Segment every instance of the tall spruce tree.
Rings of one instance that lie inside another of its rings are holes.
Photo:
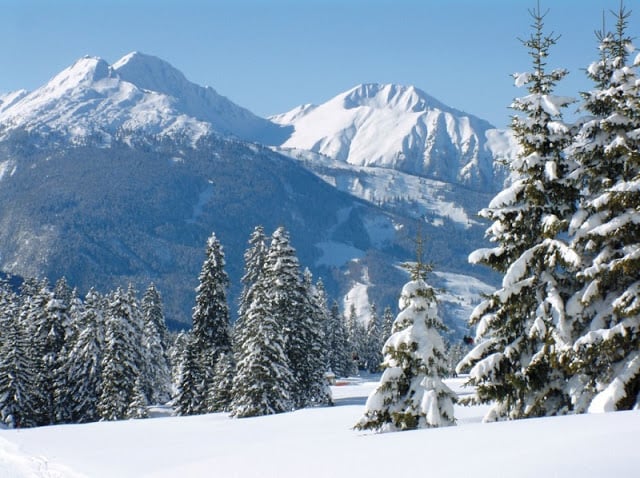
[[[55,420],[54,400],[53,391],[54,374],[57,368],[57,355],[62,345],[64,333],[59,323],[52,321],[47,309],[52,294],[47,280],[28,279],[22,285],[20,317],[20,321],[26,332],[28,339],[26,350],[26,358],[32,371],[32,380],[29,385],[27,397],[24,397],[29,405],[29,421],[23,420],[22,426],[37,426],[53,424]]]
[[[302,286],[303,301],[293,331],[293,335],[298,338],[298,345],[301,349],[297,354],[300,358],[297,368],[294,364],[294,373],[298,374],[296,380],[300,395],[299,399],[298,408],[313,406],[332,404],[331,392],[326,377],[326,355],[324,331],[326,317],[323,300],[321,293],[314,285],[312,275],[308,268],[304,268]]]
[[[568,412],[572,407],[565,386],[566,377],[559,365],[559,353],[568,346],[571,326],[565,305],[575,287],[571,278],[579,260],[565,242],[568,220],[573,212],[577,194],[569,177],[573,167],[562,152],[570,138],[569,129],[562,121],[562,110],[573,100],[553,95],[555,85],[568,73],[562,69],[549,71],[546,64],[550,49],[559,37],[544,34],[544,16],[538,8],[530,11],[533,21],[531,37],[522,41],[532,59],[532,71],[514,75],[516,86],[526,86],[528,94],[515,100],[512,106],[519,114],[514,115],[511,128],[520,147],[519,156],[509,164],[512,180],[511,185],[497,195],[479,215],[493,222],[485,235],[497,246],[476,251],[469,256],[470,262],[484,264],[504,274],[501,288],[488,296],[473,312],[469,322],[476,327],[476,347],[458,364],[458,371],[471,368],[469,382],[477,387],[477,401],[493,403],[484,420],[551,415]]]
[[[30,388],[33,382],[32,369],[28,354],[28,340],[27,331],[20,320],[19,309],[19,299],[4,280],[0,285],[0,407],[0,420],[6,425],[13,428],[19,428],[33,425],[32,412],[30,400]]]
[[[575,337],[570,362],[571,370],[575,375],[571,382],[572,398],[577,411],[605,411],[629,409],[640,406],[640,273],[640,135],[640,79],[638,75],[639,55],[631,62],[629,56],[635,50],[627,31],[630,13],[622,5],[616,14],[615,32],[598,31],[597,35],[601,57],[587,68],[587,74],[595,88],[582,94],[582,109],[588,116],[580,121],[580,128],[568,152],[579,166],[575,174],[582,189],[581,205],[571,221],[572,245],[583,260],[578,275],[583,285],[574,298],[571,309],[575,319]]]
[[[77,334],[73,343],[70,348],[64,369],[68,378],[69,387],[68,392],[68,399],[71,405],[71,421],[83,423],[99,420],[97,406],[100,395],[102,379],[102,366],[103,352],[105,345],[105,299],[93,289],[86,294],[83,307],[74,309],[72,316],[77,330]]]
[[[271,311],[269,292],[270,283],[263,279],[252,284],[251,303],[247,306],[242,322],[244,329],[242,333],[243,341],[237,344],[236,357],[237,365],[233,385],[233,397],[231,405],[231,415],[239,418],[280,413],[293,410],[293,403],[291,392],[294,379],[286,351],[286,341],[285,328],[281,317]]]
[[[370,309],[370,316],[367,324],[364,355],[364,362],[368,371],[374,373],[379,371],[383,358],[382,353],[382,349],[385,342],[386,338],[383,339],[381,318],[377,312],[376,304],[371,304]]]
[[[357,373],[352,357],[350,345],[348,341],[347,331],[344,318],[340,311],[338,303],[335,300],[330,308],[328,326],[326,331],[328,346],[328,360],[329,368],[337,377],[346,377]]]
[[[287,362],[292,374],[292,381],[282,384],[288,391],[293,403],[294,408],[300,408],[304,406],[308,389],[307,376],[309,366],[308,359],[309,352],[307,348],[313,346],[311,335],[313,326],[313,317],[309,315],[309,306],[306,295],[305,287],[301,280],[299,262],[295,250],[291,245],[289,235],[284,227],[280,227],[273,232],[264,265],[264,281],[267,286],[267,305],[269,313],[282,325]]]
[[[171,377],[168,346],[168,332],[163,311],[162,300],[159,292],[153,283],[148,287],[143,296],[141,305],[144,323],[143,334],[143,344],[147,354],[146,375],[142,385],[149,403],[155,404],[167,402],[170,397]]]
[[[244,254],[244,274],[242,278],[243,289],[240,296],[237,319],[234,325],[233,332],[233,343],[235,348],[245,340],[243,334],[247,329],[243,322],[247,315],[247,311],[253,301],[254,285],[262,279],[265,259],[267,250],[266,238],[263,226],[258,225],[254,230],[250,236],[248,243],[248,247]],[[234,349],[234,353],[239,352]]]
[[[97,406],[97,411],[102,420],[116,420],[128,418],[131,402],[140,398],[136,394],[136,382],[140,380],[141,372],[142,327],[140,313],[134,300],[133,290],[131,286],[126,292],[119,288],[109,295],[105,321],[105,344],[101,364],[102,374],[101,391]]]
[[[356,429],[370,429],[380,431],[398,431],[429,427],[449,426],[455,423],[453,407],[457,397],[442,380],[447,371],[444,343],[440,333],[446,329],[438,317],[435,291],[426,283],[426,275],[432,269],[422,261],[421,240],[418,244],[418,262],[410,267],[411,279],[403,288],[400,300],[400,312],[393,324],[393,333],[384,346],[383,373],[378,386],[371,394],[366,403],[364,415],[355,426]]]
[[[186,346],[194,349],[185,354],[185,360],[194,360],[195,363],[183,364],[183,369],[188,370],[196,376],[198,380],[194,383],[189,381],[189,386],[196,386],[195,390],[179,390],[174,402],[177,406],[177,413],[182,414],[197,414],[212,411],[207,409],[207,396],[210,390],[214,385],[216,364],[220,356],[232,352],[229,313],[226,292],[229,284],[229,280],[225,270],[225,262],[223,249],[214,232],[207,241],[206,256],[199,277],[200,282],[196,290],[196,305],[193,312],[193,323],[190,339]],[[178,386],[187,386],[187,382],[183,380]],[[190,403],[185,402],[189,398]]]

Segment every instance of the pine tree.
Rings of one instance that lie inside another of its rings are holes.
[[[201,403],[204,399],[202,395],[203,385],[203,370],[198,352],[198,348],[192,344],[194,338],[192,332],[181,335],[182,339],[180,342],[182,349],[179,355],[179,361],[175,362],[178,369],[175,382],[176,390],[176,394],[173,400],[174,410],[177,415],[181,416],[198,414],[202,413],[206,404]]]
[[[419,241],[417,264],[410,267],[411,279],[403,288],[400,300],[400,312],[393,325],[393,333],[384,346],[383,373],[378,386],[368,398],[364,415],[355,426],[356,429],[371,429],[381,431],[395,431],[429,427],[449,426],[455,423],[453,407],[457,397],[442,380],[446,373],[446,359],[443,339],[439,333],[446,329],[438,317],[435,292],[426,282],[426,274],[430,271],[430,267],[422,261],[421,241]]]
[[[285,351],[286,341],[281,317],[271,313],[269,306],[268,285],[264,279],[253,284],[251,293],[252,301],[246,309],[243,319],[243,341],[237,345],[236,359],[237,363],[236,374],[233,381],[233,397],[231,407],[231,415],[238,418],[279,413],[292,410],[293,406],[291,394],[293,378],[288,358]]]
[[[255,228],[248,241],[249,246],[245,252],[244,257],[244,274],[242,278],[243,289],[241,293],[239,301],[238,317],[234,333],[240,333],[243,329],[241,319],[246,316],[246,311],[250,305],[253,299],[252,295],[252,286],[262,278],[267,249],[266,239],[263,226],[255,226]],[[234,343],[240,343],[244,340],[241,336],[236,337],[234,334]]]
[[[225,262],[223,249],[214,232],[207,241],[206,256],[199,278],[199,285],[196,290],[196,303],[193,314],[193,325],[190,339],[186,346],[195,348],[186,355],[196,362],[188,364],[188,368],[198,377],[198,382],[194,385],[198,388],[193,391],[180,391],[176,399],[177,409],[180,413],[189,410],[191,414],[205,413],[212,410],[207,410],[207,394],[214,385],[214,373],[217,361],[221,354],[231,353],[231,343],[229,313],[226,295],[226,290],[229,284],[229,279],[224,269]],[[180,401],[188,397],[192,399],[192,403],[184,403]]]
[[[368,371],[372,373],[378,372],[383,359],[381,351],[385,341],[382,336],[382,326],[381,319],[377,313],[376,305],[372,304],[370,307],[370,316],[367,324],[366,333],[364,358],[364,362]]]
[[[214,370],[214,379],[207,395],[207,409],[213,412],[229,412],[231,408],[233,381],[235,374],[235,361],[231,352],[226,352],[219,357]]]
[[[28,359],[28,352],[27,333],[20,320],[19,313],[19,299],[6,282],[1,282],[0,287],[0,329],[1,333],[0,352],[0,420],[9,427],[18,428],[32,425],[29,389],[33,380],[31,365]]]
[[[366,331],[357,314],[355,304],[351,303],[346,322],[346,327],[351,356],[354,363],[353,366],[356,374],[359,368],[363,367],[363,361],[365,345]]]
[[[141,346],[142,330],[141,317],[134,299],[132,287],[126,292],[119,288],[109,296],[105,324],[105,345],[101,364],[102,374],[102,383],[100,396],[97,405],[98,414],[102,420],[117,420],[129,417],[131,403],[139,398],[136,394],[136,381],[140,381],[141,373]]]
[[[387,306],[384,310],[383,314],[382,325],[382,330],[381,334],[382,338],[382,343],[386,342],[387,339],[391,336],[394,317],[391,307]]]
[[[282,327],[287,364],[292,374],[292,380],[288,383],[281,383],[286,388],[295,408],[301,408],[305,406],[309,385],[308,381],[310,369],[308,348],[315,346],[313,335],[314,331],[313,317],[310,313],[310,306],[306,294],[305,287],[300,278],[300,268],[295,249],[291,245],[288,232],[281,226],[272,234],[269,248],[265,259],[263,280],[267,294],[267,311]]]
[[[92,288],[85,297],[83,307],[74,309],[72,313],[74,323],[76,324],[77,336],[69,351],[64,369],[69,382],[68,399],[71,405],[70,421],[82,423],[95,421],[99,419],[97,408],[101,387],[103,350],[105,346],[105,299]]]
[[[149,403],[156,404],[166,403],[170,397],[171,378],[168,351],[168,331],[166,326],[160,293],[152,283],[143,296],[141,305],[144,323],[143,334],[143,345],[147,352],[146,376],[143,385],[144,391]]]
[[[52,423],[63,423],[72,421],[72,404],[69,390],[71,386],[66,371],[69,351],[73,344],[76,333],[74,329],[71,316],[73,309],[79,306],[80,301],[75,291],[68,284],[64,276],[55,283],[52,295],[47,305],[47,310],[52,329],[50,330],[58,335],[53,344],[52,359],[54,363],[51,368],[51,387],[49,399],[52,418]]]
[[[329,357],[328,361],[330,369],[339,377],[346,377],[357,373],[352,356],[350,345],[348,341],[347,332],[344,318],[339,309],[338,303],[334,301],[330,309],[328,326],[326,331],[328,344]]]
[[[33,278],[23,283],[21,297],[20,320],[28,338],[26,350],[26,358],[32,371],[32,380],[29,384],[27,401],[30,412],[28,422],[25,416],[21,426],[40,426],[54,423],[55,417],[55,412],[53,408],[53,373],[57,364],[57,352],[62,343],[63,332],[58,323],[50,320],[50,316],[47,311],[47,306],[52,296],[47,280],[40,281]]]
[[[630,65],[629,56],[634,49],[631,39],[626,32],[630,14],[622,5],[616,15],[616,32],[599,31],[597,35],[600,45],[601,58],[589,66],[587,73],[595,88],[584,94],[581,109],[589,115],[580,122],[580,128],[568,152],[579,166],[575,174],[582,189],[581,205],[571,221],[573,247],[583,260],[578,276],[583,285],[572,301],[572,312],[575,317],[575,340],[570,358],[571,370],[576,374],[571,383],[572,397],[576,410],[593,412],[629,409],[640,405],[640,253],[640,190],[638,186],[640,179],[640,81],[637,70],[640,56]]]
[[[469,262],[485,264],[504,274],[501,288],[488,296],[473,312],[469,322],[476,327],[476,346],[458,366],[458,371],[471,368],[469,382],[477,387],[477,401],[494,403],[484,420],[552,415],[570,411],[571,405],[565,386],[566,377],[560,365],[559,354],[568,346],[571,324],[565,305],[573,291],[573,270],[579,261],[564,240],[577,195],[569,176],[573,167],[562,152],[570,138],[569,129],[562,121],[562,110],[573,100],[553,95],[556,84],[567,74],[562,68],[548,72],[546,62],[551,48],[559,37],[544,34],[544,16],[538,8],[530,12],[534,22],[531,37],[521,42],[528,50],[533,62],[533,71],[514,75],[516,86],[526,86],[529,94],[516,99],[511,107],[522,114],[514,116],[511,127],[520,147],[518,157],[509,164],[512,180],[511,185],[497,195],[479,214],[493,222],[486,234],[495,247],[476,251],[470,255]]]
[[[296,367],[294,362],[293,372],[297,375],[296,382],[300,397],[298,408],[332,404],[331,392],[326,377],[326,355],[324,331],[325,313],[320,292],[314,286],[311,272],[306,268],[303,274],[302,291],[302,301],[301,308],[294,326],[292,342],[298,338],[299,351],[296,355],[300,358]]]

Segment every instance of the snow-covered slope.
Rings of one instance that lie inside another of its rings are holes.
[[[446,478],[623,477],[637,476],[637,437],[640,432],[640,411],[523,420],[488,424],[478,423],[486,410],[482,407],[455,407],[458,426],[407,432],[375,434],[358,432],[351,429],[363,412],[366,397],[377,383],[355,379],[333,388],[336,406],[255,418],[231,419],[222,414],[45,427],[22,430],[0,430],[0,476],[14,478],[147,478],[176,477],[309,478],[410,477],[426,475]],[[446,381],[459,394],[470,393],[461,386],[463,378]]]
[[[268,143],[278,141],[285,129],[254,115],[247,110],[236,105],[210,88],[201,87],[188,81],[183,74],[164,61],[152,56],[132,52],[111,66],[105,60],[95,57],[83,57],[51,79],[47,84],[29,93],[22,91],[0,97],[0,126],[4,134],[17,128],[43,133],[76,142],[90,140],[109,144],[114,135],[154,135],[185,138],[193,142],[213,132],[246,140]]]
[[[494,148],[504,143],[500,135],[488,122],[448,107],[414,86],[402,86],[391,84],[362,84],[318,106],[304,105],[283,114],[270,117],[273,122],[294,127],[294,132],[280,147],[309,150],[352,165],[380,167],[466,186],[481,191],[490,191],[500,187],[504,178],[501,168],[494,163]]]

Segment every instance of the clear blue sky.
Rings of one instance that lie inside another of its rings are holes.
[[[182,71],[193,82],[214,87],[220,94],[262,116],[279,113],[303,103],[320,103],[362,82],[396,83],[417,86],[448,105],[472,113],[502,127],[509,123],[509,102],[521,92],[512,85],[510,73],[529,69],[528,55],[517,39],[530,35],[528,9],[536,5],[533,0],[135,0],[0,0],[0,92],[36,88],[83,55],[100,56],[111,64],[130,51],[139,51],[161,57]],[[550,66],[562,66],[572,71],[559,92],[573,96],[590,86],[581,70],[598,56],[594,31],[602,26],[602,12],[618,8],[620,0],[541,0],[543,10],[548,7],[547,30],[562,35],[549,60]],[[631,17],[630,35],[640,38],[640,7]],[[639,7],[637,0],[626,0],[629,8]],[[607,22],[612,26],[613,19],[608,13]]]

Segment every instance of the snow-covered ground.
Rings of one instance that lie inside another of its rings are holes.
[[[257,418],[231,419],[222,414],[178,418],[166,417],[145,420],[45,427],[34,429],[0,431],[0,477],[7,478],[193,477],[339,477],[437,476],[442,477],[570,477],[637,476],[637,438],[640,434],[640,411],[526,420],[488,424],[481,423],[484,407],[456,407],[458,427],[383,434],[357,432],[350,429],[363,411],[365,399],[377,382],[354,379],[333,388],[336,406]],[[459,394],[469,393],[462,386],[462,378],[447,381]]]

